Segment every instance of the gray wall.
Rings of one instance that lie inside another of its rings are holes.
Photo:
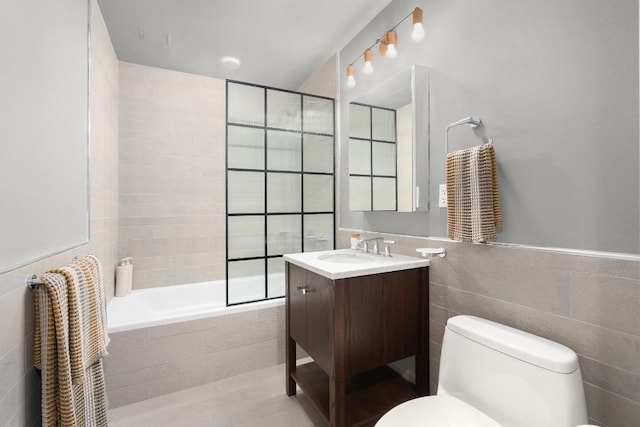
[[[122,62],[120,68],[119,203],[119,257],[133,257],[134,271],[133,285],[136,289],[225,279],[225,84],[224,80]]]
[[[412,63],[426,65],[431,71],[430,211],[410,214],[340,212],[341,227],[427,236],[446,236],[446,212],[437,207],[437,186],[444,181],[444,129],[447,124],[470,115],[481,117],[496,149],[504,226],[498,235],[498,241],[544,246],[632,253],[640,253],[638,99],[638,2],[633,0],[610,2],[594,0],[546,0],[535,2],[492,0],[477,2],[473,0],[416,2],[395,0],[340,52],[340,101],[341,141],[347,141],[348,102],[379,82]],[[386,30],[406,16],[417,5],[424,9],[426,36],[422,43],[410,41],[410,19],[398,27],[399,53],[393,61],[374,54],[374,75],[366,76],[361,73],[362,59],[356,63],[357,88],[346,88],[346,66]],[[450,150],[472,147],[480,142],[467,126],[450,130]],[[348,171],[347,144],[341,144],[341,171]],[[341,206],[348,206],[347,180],[341,180]]]
[[[106,294],[110,300],[114,293],[114,272],[117,248],[117,200],[118,184],[117,180],[118,88],[118,62],[97,4],[92,0],[91,70],[90,91],[91,128],[89,169],[90,189],[89,197],[91,208],[90,226],[91,230],[90,243],[63,253],[0,275],[0,426],[40,426],[40,380],[33,368],[33,293],[26,287],[25,279],[33,274],[41,274],[47,270],[67,264],[75,256],[94,254],[100,258],[104,267]],[[16,43],[25,43],[20,48],[27,50],[32,48],[26,40],[15,40]],[[37,119],[32,125],[39,126]],[[63,187],[55,191],[65,191]]]

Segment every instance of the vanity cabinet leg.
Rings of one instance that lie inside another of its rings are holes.
[[[296,384],[294,380],[292,375],[295,370],[296,366],[296,343],[291,337],[287,337],[286,346],[286,392],[287,396],[292,396],[296,394]]]
[[[421,315],[417,338],[418,344],[418,352],[415,356],[416,386],[416,391],[421,395],[430,395],[429,351],[429,306],[430,302],[429,295],[429,275],[427,267],[420,270],[420,311]]]
[[[346,345],[346,322],[344,309],[345,305],[345,287],[343,283],[334,285],[334,303],[333,320],[332,341],[333,341],[332,370],[329,380],[329,407],[330,423],[331,427],[344,427],[347,425],[346,414],[346,359],[345,353]]]
[[[334,374],[330,376],[329,393],[329,411],[330,425],[333,427],[346,427],[346,419],[345,400],[346,396],[345,389],[345,378],[343,372],[338,372],[334,370]]]
[[[422,396],[429,395],[429,366],[428,353],[420,353],[415,355],[416,391]]]

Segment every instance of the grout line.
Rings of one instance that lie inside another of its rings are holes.
[[[583,383],[584,383],[600,391],[611,395],[624,400],[636,406],[640,406],[640,402],[636,401],[635,401],[617,393],[594,384],[586,381],[583,378]]]
[[[571,318],[561,315],[531,307],[525,306],[519,306],[526,310],[531,310],[540,313],[558,318],[561,318],[571,322],[574,322],[584,326],[592,327],[598,329],[609,331],[615,334],[622,335],[626,337],[629,337],[635,340],[640,339],[640,335],[635,334],[615,329],[578,319]]]
[[[623,373],[633,376],[639,377],[640,379],[640,374],[634,372],[629,370],[600,361],[591,357],[586,356],[582,354],[579,354],[580,357],[588,360],[605,366],[611,369],[614,369],[622,372]],[[640,398],[638,402],[639,404],[640,402]]]

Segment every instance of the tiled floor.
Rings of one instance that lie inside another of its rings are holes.
[[[273,367],[262,369],[198,387],[162,396],[111,410],[108,415],[110,427],[237,427],[241,426],[290,427],[327,427],[326,423],[300,390],[294,398],[285,395],[285,369],[283,364]]]

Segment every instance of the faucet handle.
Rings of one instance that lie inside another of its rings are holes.
[[[384,256],[387,257],[391,257],[390,245],[396,243],[395,241],[391,240],[383,240],[384,245]]]

